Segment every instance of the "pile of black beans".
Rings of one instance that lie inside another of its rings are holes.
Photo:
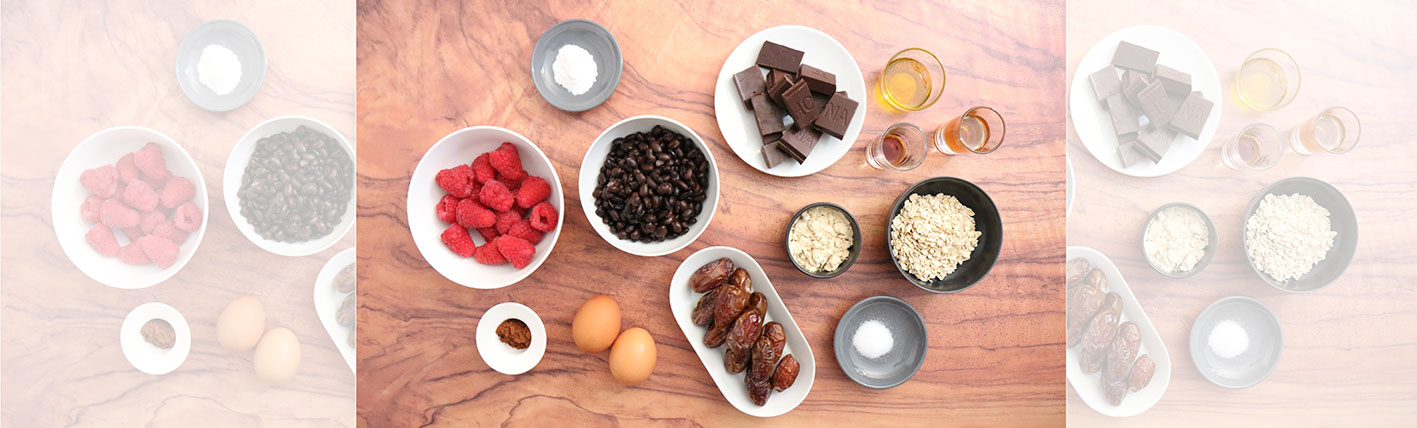
[[[245,170],[238,194],[240,213],[254,228],[258,235],[266,239],[281,242],[302,242],[320,238],[332,233],[353,200],[354,165],[349,153],[332,137],[302,125],[293,132],[282,132],[258,140],[250,161]]]
[[[708,161],[692,140],[678,133],[656,126],[648,132],[638,132],[613,140],[611,149],[600,171],[594,193],[596,213],[619,239],[640,242],[659,242],[683,235],[696,223],[706,197],[708,182]]]

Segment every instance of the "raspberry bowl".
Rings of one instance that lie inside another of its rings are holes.
[[[133,126],[120,126],[99,131],[87,138],[72,150],[58,170],[52,192],[51,221],[62,249],[77,269],[96,281],[118,289],[141,289],[160,283],[172,277],[186,265],[202,241],[208,222],[209,205],[205,181],[194,159],[170,137],[149,128]],[[166,184],[175,177],[182,178],[180,197],[168,197],[171,207],[162,200]],[[164,215],[153,223],[165,223],[166,232],[159,232],[159,227],[141,219],[139,226],[128,226],[119,222],[130,222],[132,216],[151,219],[156,212]],[[93,198],[104,199],[111,215],[104,216],[91,210]],[[142,169],[136,167],[130,156],[149,150],[162,156],[148,155]],[[145,189],[138,197],[127,197],[129,184],[143,181]],[[93,191],[94,181],[104,181],[110,190],[101,195]],[[155,178],[142,171],[149,167],[166,171],[165,178]],[[101,170],[111,171],[111,181],[93,179]],[[143,240],[166,241],[144,251]],[[129,173],[119,173],[127,161]]]
[[[563,190],[556,170],[547,156],[527,138],[513,131],[494,126],[475,126],[454,131],[430,147],[416,167],[411,178],[406,203],[409,228],[418,250],[434,269],[449,280],[469,288],[494,289],[511,285],[531,275],[546,259],[556,244],[564,219]]]

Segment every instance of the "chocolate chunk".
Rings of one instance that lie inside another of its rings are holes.
[[[1143,153],[1155,162],[1159,162],[1168,150],[1175,138],[1176,132],[1171,130],[1165,126],[1151,125],[1138,134],[1136,142]]]
[[[734,81],[742,100],[747,108],[752,109],[751,100],[753,96],[764,94],[766,90],[766,82],[758,66],[754,65],[745,70],[734,75]]]
[[[1189,74],[1180,71],[1163,65],[1157,65],[1154,75],[1157,80],[1161,81],[1167,92],[1174,94],[1185,95],[1191,92],[1191,78]]]
[[[791,77],[786,75],[774,82],[770,83],[766,92],[772,102],[776,103],[780,107],[785,107],[786,104],[782,97],[785,92],[792,87],[796,80]]]
[[[1138,114],[1132,105],[1123,100],[1121,95],[1114,95],[1107,98],[1106,102],[1115,132],[1120,141],[1128,139],[1135,136],[1139,130]]]
[[[1138,94],[1151,84],[1151,79],[1142,73],[1131,71],[1129,70],[1124,80],[1122,92],[1125,100],[1134,104],[1139,104]]]
[[[1090,75],[1089,77],[1098,101],[1105,101],[1109,97],[1117,94],[1121,92],[1122,83],[1116,72],[1114,67],[1109,66]]]
[[[823,94],[833,94],[836,90],[836,82],[835,75],[817,68],[805,64],[800,67],[798,74],[799,79],[807,81],[810,91]]]
[[[1192,138],[1199,139],[1199,135],[1206,123],[1214,104],[1205,98],[1197,91],[1187,96],[1177,109],[1176,113],[1169,123],[1170,129]]]
[[[833,95],[816,119],[812,123],[815,128],[827,134],[839,139],[843,138],[858,106],[858,102],[847,97],[844,92],[838,92]]]
[[[800,51],[769,41],[764,41],[757,58],[756,64],[761,66],[780,70],[795,74],[798,72],[804,52]]]
[[[784,133],[780,146],[786,154],[796,160],[800,163],[804,161],[821,138],[822,133],[809,127],[793,125],[788,131]]]
[[[1144,89],[1138,93],[1139,105],[1144,115],[1154,124],[1163,125],[1169,123],[1171,117],[1175,114],[1177,106],[1173,104],[1168,100],[1167,93],[1159,80],[1154,80]]]
[[[1124,168],[1128,168],[1138,163],[1143,159],[1147,158],[1146,156],[1138,146],[1138,143],[1133,141],[1123,143],[1118,146],[1118,153]]]
[[[1125,41],[1121,41],[1114,53],[1113,64],[1118,67],[1135,70],[1147,73],[1151,73],[1155,70],[1156,62],[1159,56],[1159,52],[1154,50],[1148,49]]]
[[[795,79],[793,74],[781,70],[769,69],[766,79],[767,87],[771,87],[779,81]],[[793,82],[788,82],[789,86]]]
[[[782,120],[783,113],[776,105],[769,101],[766,95],[761,94],[751,98],[752,109],[761,135],[766,136],[784,131]]]
[[[786,110],[796,123],[811,124],[821,111],[820,107],[812,96],[807,81],[803,79],[797,82],[783,94],[783,99],[786,104]]]
[[[767,167],[770,168],[774,167],[789,157],[782,151],[780,147],[782,143],[779,141],[775,141],[767,144],[762,147],[762,154]]]

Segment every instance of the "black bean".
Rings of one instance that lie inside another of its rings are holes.
[[[280,133],[258,140],[250,161],[243,174],[241,187],[238,191],[240,212],[263,238],[283,242],[301,242],[329,235],[341,220],[353,194],[353,161],[345,150],[332,137],[301,125],[294,131]]]
[[[707,162],[702,153],[687,137],[659,126],[647,132],[639,132],[615,139],[605,162],[602,166],[593,195],[596,213],[618,238],[640,242],[655,242],[674,238],[686,233],[702,210],[707,176]]]

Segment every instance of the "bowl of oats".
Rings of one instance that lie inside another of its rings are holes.
[[[1358,226],[1352,206],[1340,191],[1328,183],[1309,177],[1291,177],[1277,182],[1265,188],[1251,202],[1241,229],[1245,253],[1250,266],[1264,281],[1281,290],[1294,293],[1314,292],[1330,285],[1344,273],[1355,255],[1358,238]]]
[[[886,241],[893,263],[907,280],[925,290],[938,293],[955,293],[971,287],[986,276],[998,258],[1002,241],[1002,227],[1000,215],[991,198],[979,187],[968,181],[953,177],[936,177],[921,181],[908,189],[897,198],[890,211],[890,220],[886,229]]]
[[[824,201],[808,205],[797,212],[789,223],[785,244],[791,261],[798,270],[811,277],[821,279],[831,278],[842,274],[852,266],[860,253],[862,236],[859,225],[855,218],[841,206]]]

